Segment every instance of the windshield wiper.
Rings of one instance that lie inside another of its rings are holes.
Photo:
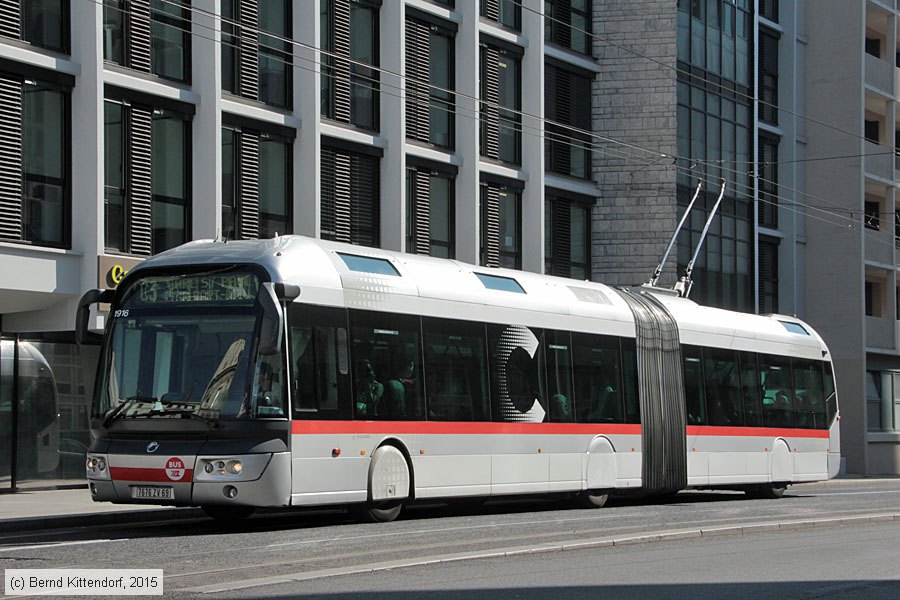
[[[213,420],[206,417],[201,416],[192,410],[188,409],[170,409],[166,408],[161,410],[154,407],[150,412],[146,413],[146,416],[159,415],[165,416],[168,415],[177,415],[183,418],[195,419],[199,420],[211,427],[217,424]]]
[[[158,399],[154,397],[147,397],[135,395],[127,398],[113,409],[107,416],[103,424],[104,428],[108,427],[111,422],[117,418],[127,408],[136,404],[151,403],[149,402],[157,403]]]

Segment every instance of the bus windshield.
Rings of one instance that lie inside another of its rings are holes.
[[[234,285],[249,285],[244,291],[208,292],[223,281],[209,281],[224,276],[204,274],[185,277],[152,277],[137,281],[110,314],[112,319],[94,414],[109,423],[118,418],[194,418],[204,421],[222,419],[283,418],[287,414],[285,398],[281,388],[283,358],[280,353],[259,354],[257,336],[263,312],[256,301],[258,283],[254,274],[228,276],[224,289]]]

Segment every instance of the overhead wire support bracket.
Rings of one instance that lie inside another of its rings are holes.
[[[724,195],[726,187],[726,180],[722,179],[721,189],[717,199],[708,217],[693,255],[686,267],[683,275],[679,281],[675,284],[674,289],[681,297],[688,298],[693,284],[692,278],[692,272],[708,231],[720,205]]]
[[[660,262],[651,278],[644,285],[647,287],[655,287],[662,273],[664,266],[682,228],[688,217],[701,190],[702,184],[702,179],[698,181],[696,189],[693,196],[669,242]]]

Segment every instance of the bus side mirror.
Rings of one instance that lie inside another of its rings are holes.
[[[283,311],[275,290],[275,284],[266,281],[260,288],[258,298],[263,311],[263,316],[260,331],[260,354],[267,355],[275,354],[280,350],[284,323]]]
[[[109,290],[93,289],[85,293],[82,297],[79,303],[76,315],[76,342],[80,345],[96,345],[101,343],[102,339],[102,334],[89,331],[88,326],[90,314],[90,305],[97,303],[111,303],[114,298],[115,290]]]

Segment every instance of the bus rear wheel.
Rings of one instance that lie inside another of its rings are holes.
[[[582,508],[602,508],[606,503],[609,497],[609,493],[598,493],[589,491],[585,491],[580,493],[576,494],[575,499],[576,505]]]
[[[370,502],[354,507],[353,512],[361,521],[374,523],[390,522],[396,519],[402,510],[403,506],[403,501],[395,501],[387,503],[374,503]]]
[[[782,498],[787,488],[787,484],[783,483],[773,483],[769,484],[762,484],[750,486],[744,490],[746,494],[753,498],[762,499],[777,499]]]
[[[238,522],[243,520],[253,514],[256,508],[249,506],[232,506],[210,505],[205,505],[200,507],[204,513],[209,517],[223,523]]]

